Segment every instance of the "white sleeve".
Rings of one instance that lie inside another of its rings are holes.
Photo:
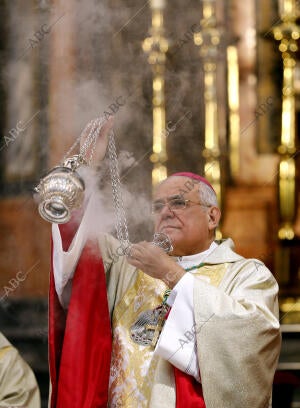
[[[193,298],[194,278],[191,273],[186,273],[174,287],[168,299],[167,303],[172,307],[156,346],[155,353],[161,357],[167,360],[174,366],[192,376],[199,382],[200,378],[199,366],[197,357],[196,340],[194,331],[195,325],[193,306]]]
[[[95,171],[87,167],[82,167],[77,171],[84,180],[85,184],[84,205],[83,203],[84,211],[83,216],[77,231],[70,245],[68,251],[63,251],[61,235],[57,224],[52,224],[53,250],[53,266],[55,286],[61,305],[65,308],[67,308],[69,300],[71,287],[71,283],[79,258],[88,238],[92,239],[96,237],[101,231],[105,231],[110,222],[110,216],[102,217],[98,216],[104,212],[104,207],[102,203],[102,196],[97,187],[97,179]],[[104,213],[107,215],[107,211]]]
[[[61,305],[66,309],[68,301],[65,291],[68,283],[73,277],[76,266],[86,241],[86,234],[84,234],[84,223],[81,223],[73,239],[68,251],[63,251],[62,245],[62,241],[60,232],[59,228],[57,224],[52,224],[53,252],[53,268],[55,287]]]

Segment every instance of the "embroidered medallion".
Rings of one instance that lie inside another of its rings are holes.
[[[130,336],[133,341],[140,345],[149,346],[155,346],[164,325],[167,313],[169,312],[170,308],[167,304],[163,304],[152,310],[148,310],[141,313],[135,323],[131,326],[130,331]]]

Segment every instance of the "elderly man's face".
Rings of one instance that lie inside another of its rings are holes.
[[[185,184],[190,178],[174,176],[169,178],[157,187],[154,196],[154,203],[162,203],[174,197],[183,195],[183,199],[192,201],[187,203],[186,209],[177,210],[172,211],[167,205],[163,206],[160,212],[155,215],[155,232],[162,232],[168,235],[172,241],[174,249],[172,255],[179,256],[195,254],[208,249],[214,237],[214,230],[218,223],[220,216],[220,212],[218,208],[201,206],[199,198],[199,185],[195,183],[193,187],[189,192]],[[183,194],[183,190],[188,192]]]

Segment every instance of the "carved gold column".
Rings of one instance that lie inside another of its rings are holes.
[[[220,55],[221,30],[218,26],[216,16],[216,0],[203,0],[202,18],[200,22],[201,31],[194,33],[194,41],[196,46],[199,46],[199,51],[203,62],[204,76],[204,93],[205,115],[205,147],[202,153],[205,160],[204,171],[205,175],[213,186],[217,194],[220,206],[222,207],[222,196],[221,192],[222,188],[221,177],[220,149],[219,142],[218,110],[217,103],[217,60]],[[217,238],[221,238],[221,234],[219,230]]]
[[[293,223],[296,216],[297,191],[296,190],[296,171],[295,154],[296,150],[295,133],[295,94],[294,90],[295,68],[296,63],[295,58],[295,53],[298,49],[297,41],[300,36],[300,28],[296,23],[297,13],[295,0],[283,0],[279,2],[279,11],[282,22],[274,28],[273,33],[276,40],[280,41],[279,49],[282,54],[283,66],[282,110],[281,143],[278,149],[280,155],[279,172],[279,204],[280,226],[278,234],[280,239],[294,239],[294,234]]]
[[[239,75],[238,54],[237,47],[233,45],[229,45],[227,49],[227,87],[228,97],[229,131],[229,146],[230,166],[232,178],[235,180],[238,178],[240,166],[240,153],[239,149],[240,141],[240,125],[239,102]]]
[[[144,40],[143,47],[144,51],[148,54],[148,61],[152,68],[153,74],[153,97],[152,101],[153,109],[153,152],[150,158],[153,164],[152,177],[152,185],[154,186],[167,177],[167,170],[166,163],[167,159],[166,144],[166,134],[165,129],[166,125],[165,102],[165,81],[164,77],[165,71],[165,67],[166,53],[168,49],[168,42],[164,35],[164,31],[163,10],[165,6],[164,0],[151,0],[152,20],[152,26],[150,30],[150,36]]]

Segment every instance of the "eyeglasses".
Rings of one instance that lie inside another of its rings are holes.
[[[199,202],[194,202],[188,199],[185,199],[181,197],[172,197],[174,198],[169,198],[164,201],[156,201],[152,203],[152,214],[156,215],[161,213],[165,205],[167,205],[169,209],[170,210],[175,212],[183,210],[188,207],[188,203],[197,205],[201,205],[206,206]]]

